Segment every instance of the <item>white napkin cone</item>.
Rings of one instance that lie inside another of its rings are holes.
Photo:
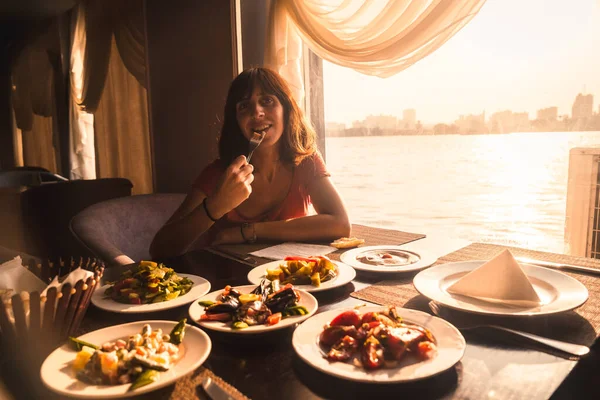
[[[495,257],[477,268],[468,273],[446,289],[448,293],[472,297],[490,302],[522,307],[533,307],[541,305],[541,301],[530,281],[510,251],[506,249]]]

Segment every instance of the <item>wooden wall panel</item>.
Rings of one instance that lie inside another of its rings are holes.
[[[155,192],[186,192],[196,176],[217,154],[217,139],[227,91],[234,74],[232,51],[230,2],[221,0],[174,0],[167,2],[159,0],[146,0],[145,10],[150,121],[154,159]]]

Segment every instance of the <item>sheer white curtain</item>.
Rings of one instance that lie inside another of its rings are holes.
[[[96,179],[96,172],[94,134],[94,115],[85,111],[82,106],[84,94],[84,63],[86,48],[85,3],[81,2],[73,11],[74,22],[72,26],[71,36],[72,40],[71,45],[70,76],[71,87],[70,106],[70,127],[71,131],[70,138],[70,179]]]
[[[364,74],[385,78],[402,71],[434,51],[447,41],[473,18],[484,4],[484,0],[274,0],[270,12],[265,63],[286,78],[295,91],[296,99],[300,102],[304,93],[301,64],[303,42],[315,53],[322,58],[336,64],[353,69]]]

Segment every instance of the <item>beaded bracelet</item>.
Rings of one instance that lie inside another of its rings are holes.
[[[208,218],[214,222],[217,222],[218,220],[219,219],[215,219],[210,213],[207,207],[206,200],[207,202],[207,197],[205,197],[202,202],[203,207]]]

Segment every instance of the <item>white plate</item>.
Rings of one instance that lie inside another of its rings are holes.
[[[244,329],[232,329],[230,321],[226,322],[214,321],[201,321],[200,318],[204,313],[204,307],[199,304],[199,301],[216,301],[223,291],[223,289],[212,292],[193,302],[189,309],[189,314],[190,318],[204,328],[216,331],[238,334],[257,334],[284,328],[294,325],[305,320],[314,314],[318,307],[318,303],[315,297],[303,290],[299,290],[300,298],[298,305],[304,306],[308,310],[308,314],[299,316],[290,316],[282,319],[279,323],[270,326],[266,325],[260,325],[250,326]],[[242,293],[250,293],[257,285],[244,285],[234,287]]]
[[[301,324],[294,332],[292,342],[294,348],[299,357],[315,368],[327,374],[354,381],[370,383],[392,383],[413,381],[423,379],[440,373],[454,366],[463,356],[466,345],[464,337],[454,326],[441,319],[419,311],[401,308],[397,308],[399,314],[405,322],[421,325],[430,331],[436,340],[438,352],[433,358],[419,362],[414,357],[408,357],[401,361],[398,366],[391,368],[385,368],[369,371],[346,362],[330,362],[323,355],[317,341],[325,325],[345,310],[341,309],[332,310],[318,314]],[[379,306],[360,307],[361,314],[370,311],[381,311],[385,308]]]
[[[340,257],[341,261],[349,265],[355,269],[368,272],[385,273],[393,273],[417,271],[428,267],[437,261],[438,258],[426,252],[406,249],[400,246],[388,245],[380,245],[378,246],[368,246],[360,247],[344,252]],[[373,265],[359,261],[358,258],[363,254],[372,251],[389,252],[393,254],[395,252],[412,253],[420,258],[417,262],[405,265]]]
[[[294,285],[295,288],[307,291],[308,292],[318,292],[342,286],[351,281],[355,278],[356,272],[353,268],[346,264],[332,260],[336,265],[338,269],[338,274],[334,279],[324,282],[318,287],[311,285]],[[279,261],[275,261],[264,264],[253,269],[248,273],[247,277],[250,282],[256,285],[260,284],[261,281],[266,278],[266,268],[275,268],[286,261],[281,260]]]
[[[212,346],[211,341],[207,334],[196,327],[187,324],[184,339],[182,343],[183,357],[172,366],[169,371],[161,372],[158,381],[129,392],[130,384],[114,385],[91,385],[77,379],[72,369],[72,364],[77,353],[68,343],[55,350],[46,358],[41,367],[40,374],[44,385],[53,391],[62,395],[80,398],[115,398],[128,397],[145,393],[161,388],[173,383],[178,379],[190,373],[199,367],[209,356]],[[135,322],[105,328],[80,336],[79,339],[94,344],[101,345],[106,342],[124,338],[141,332],[143,325],[147,323],[151,325],[152,329],[161,329],[165,332],[169,333],[178,322],[151,320]]]
[[[481,314],[511,316],[523,316],[546,315],[571,310],[583,304],[588,299],[588,291],[582,283],[558,271],[527,264],[520,264],[543,303],[535,307],[525,308],[488,302],[465,296],[452,295],[447,292],[447,288],[467,273],[480,266],[487,261],[480,260],[476,261],[457,262],[438,265],[418,273],[413,280],[414,286],[421,294],[446,306],[465,311]]]
[[[96,289],[91,299],[92,304],[101,309],[108,311],[120,313],[143,313],[152,312],[169,309],[188,304],[197,298],[204,295],[209,292],[211,287],[210,282],[203,278],[198,276],[187,274],[177,273],[178,276],[189,278],[194,284],[189,292],[172,300],[155,303],[143,304],[130,304],[120,303],[104,296],[104,291],[111,285],[105,285]]]

